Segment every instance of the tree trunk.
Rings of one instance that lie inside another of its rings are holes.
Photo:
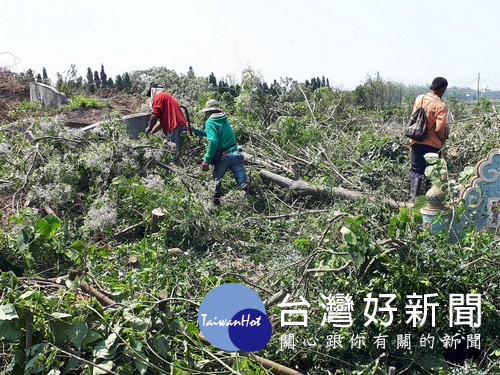
[[[338,198],[351,200],[355,201],[360,199],[367,198],[371,201],[377,202],[379,200],[373,197],[367,197],[364,193],[350,190],[344,188],[336,187],[329,189],[308,183],[302,180],[293,180],[266,170],[261,170],[260,175],[263,179],[276,184],[281,187],[288,189],[297,194],[303,196],[314,196],[322,198]],[[401,207],[408,206],[408,204],[402,202],[398,202],[388,198],[384,198],[383,203],[392,208],[397,209]]]

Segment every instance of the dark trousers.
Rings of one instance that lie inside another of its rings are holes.
[[[427,153],[438,153],[440,156],[440,149],[435,148],[424,144],[420,144],[416,143],[411,146],[411,178],[422,178],[424,175],[425,169],[427,165],[426,160],[425,162],[424,155]]]

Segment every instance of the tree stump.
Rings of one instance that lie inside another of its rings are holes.
[[[151,228],[151,233],[157,233],[159,230],[159,223],[167,218],[167,214],[168,214],[167,210],[162,208],[157,208],[153,210],[152,211],[152,218],[151,225],[150,230]]]

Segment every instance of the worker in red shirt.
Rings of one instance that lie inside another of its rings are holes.
[[[147,94],[145,94],[151,98],[150,104],[152,108],[152,111],[148,126],[145,131],[146,135],[153,134],[161,129],[171,144],[174,145],[179,154],[184,140],[181,133],[187,131],[187,121],[176,99],[169,94],[163,91],[163,86],[156,83],[151,83],[150,88]]]

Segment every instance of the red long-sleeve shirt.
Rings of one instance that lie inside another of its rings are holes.
[[[166,136],[178,126],[183,126],[187,124],[187,122],[181,109],[177,101],[174,97],[169,94],[165,92],[161,92],[156,94],[152,102],[152,114],[158,117],[163,131]]]

